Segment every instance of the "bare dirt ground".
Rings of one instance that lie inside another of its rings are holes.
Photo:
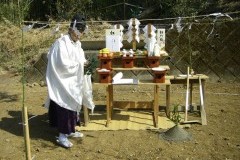
[[[192,140],[180,142],[170,142],[159,138],[159,133],[164,132],[161,129],[136,131],[127,130],[113,131],[84,131],[85,137],[82,139],[71,139],[74,145],[72,149],[65,149],[57,145],[55,141],[57,134],[56,130],[48,126],[47,110],[42,106],[46,98],[47,88],[35,85],[25,87],[25,95],[26,97],[25,104],[28,108],[29,116],[29,123],[31,142],[31,151],[33,159],[44,160],[73,160],[77,159],[86,160],[84,159],[94,160],[98,159],[105,160],[126,159],[135,160],[168,159],[186,160],[193,159],[199,159],[240,160],[240,131],[239,127],[240,121],[239,117],[240,113],[240,84],[206,83],[206,107],[208,126],[203,126],[198,124],[194,124],[187,130],[192,136]],[[10,160],[25,159],[23,131],[21,123],[22,93],[22,86],[20,82],[20,76],[16,76],[12,74],[6,73],[0,75],[0,119],[0,142],[2,143],[0,151],[0,160]],[[172,91],[171,104],[182,103],[184,104],[185,86],[172,86]],[[151,94],[139,92],[139,94],[146,96],[151,96]],[[101,94],[99,89],[94,91],[94,94]],[[132,91],[130,94],[125,96],[133,98],[138,96],[131,97]],[[198,96],[197,92],[194,96]]]

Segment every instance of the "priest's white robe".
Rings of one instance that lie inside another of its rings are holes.
[[[60,106],[69,110],[75,111],[79,112],[81,108],[83,96],[83,84],[84,68],[84,64],[86,60],[83,49],[82,50],[80,41],[74,42],[71,40],[69,35],[64,35],[56,41],[50,49],[48,53],[48,62],[46,74],[46,79],[48,90],[48,97]]]

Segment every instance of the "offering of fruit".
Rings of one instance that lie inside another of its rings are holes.
[[[114,53],[112,52],[111,51],[108,55],[108,57],[113,57]]]
[[[107,48],[103,48],[105,49],[102,49],[102,56],[104,57],[108,57],[108,55],[110,52],[111,51]]]
[[[103,48],[102,51],[103,53],[107,53],[107,55],[110,51],[109,48]]]
[[[146,50],[144,50],[143,53],[144,55],[148,55],[148,51]]]

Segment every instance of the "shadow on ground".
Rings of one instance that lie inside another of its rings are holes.
[[[56,143],[56,139],[55,138],[57,135],[57,129],[55,128],[50,127],[48,121],[48,117],[47,112],[46,114],[40,115],[29,115],[29,122],[30,138],[34,140],[35,139],[39,140],[48,141],[55,143]],[[0,122],[0,129],[3,130],[4,130],[17,136],[23,136],[22,114],[22,112],[20,111],[8,111],[9,116],[7,117],[3,117],[1,121]]]

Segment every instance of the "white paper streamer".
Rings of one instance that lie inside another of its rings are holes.
[[[152,25],[150,25],[151,32],[149,33],[148,34],[148,29],[149,25],[146,25],[143,29],[145,38],[144,41],[146,43],[144,47],[146,50],[147,48],[148,54],[148,56],[153,56],[154,54],[154,46],[156,42],[156,32],[155,34],[156,28]],[[150,38],[149,36],[150,34]]]
[[[140,39],[139,34],[139,27],[140,23],[135,17],[135,26],[132,26],[133,22],[133,18],[131,18],[128,22],[127,24],[129,25],[127,33],[126,33],[128,37],[127,41],[130,43],[134,40],[132,39],[135,38],[135,39],[139,44]],[[132,31],[132,29],[135,29],[135,32]],[[133,34],[135,34],[135,37],[133,37]]]
[[[128,23],[128,26],[132,26],[133,18],[132,18],[128,21],[127,25]],[[135,25],[138,26],[140,25],[140,21],[139,20],[135,18]]]
[[[181,25],[181,22],[182,18],[180,16],[177,21],[176,26],[177,30],[179,33],[182,32],[183,28]]]
[[[130,37],[126,40],[130,43],[132,42],[132,37]]]
[[[227,17],[231,19],[232,21],[233,19],[233,18],[227,14],[223,13],[225,14],[219,13],[211,13],[213,14],[209,14],[209,15],[205,17],[206,19],[206,17],[215,16],[215,19],[213,20],[214,24],[213,22],[213,27],[210,33],[208,34],[207,39],[211,36],[213,32],[215,27],[215,23],[219,17]]]

